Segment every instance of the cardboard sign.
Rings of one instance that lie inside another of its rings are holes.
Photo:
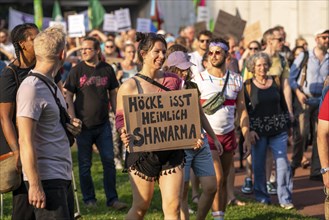
[[[221,10],[219,10],[219,11],[213,34],[214,37],[219,37],[224,38],[229,34],[233,35],[234,36],[240,41],[242,37],[243,33],[246,23],[246,21],[241,19],[226,12]]]
[[[105,14],[104,16],[103,29],[104,31],[113,32],[117,32],[118,29],[117,24],[116,18],[114,14]]]
[[[79,14],[77,15],[69,15],[68,18],[68,33],[69,37],[81,37],[85,36],[85,29],[84,20],[84,16],[83,14]]]
[[[137,26],[136,31],[139,32],[151,32],[151,19],[143,18],[137,18]]]
[[[124,9],[117,10],[116,9],[115,14],[117,25],[118,31],[126,31],[131,29],[131,22],[130,13],[128,8]]]
[[[260,21],[258,21],[250,25],[245,28],[243,36],[244,36],[244,43],[245,48],[247,47],[250,42],[254,40],[258,40],[259,41],[262,36]]]
[[[200,34],[198,33],[205,30],[207,30],[207,25],[205,21],[201,22],[199,22],[194,24],[195,31],[196,35]]]
[[[133,139],[130,144],[129,147],[130,152],[159,151],[168,150],[194,148],[198,139],[200,138],[201,131],[198,94],[196,89],[190,89],[188,90],[184,90],[164,92],[148,94],[143,94],[123,96],[125,125],[128,133],[132,135]]]

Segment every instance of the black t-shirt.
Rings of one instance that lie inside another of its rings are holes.
[[[91,128],[105,123],[108,119],[108,111],[109,99],[108,92],[118,87],[119,85],[114,72],[113,68],[108,64],[104,62],[101,62],[95,67],[88,66],[85,62],[81,62],[72,68],[66,81],[64,87],[69,91],[77,95],[74,104],[76,117],[83,121],[83,127]]]
[[[247,99],[246,103],[249,105],[248,112],[250,120],[250,129],[256,131],[258,135],[263,136],[271,136],[276,135],[284,131],[287,131],[287,120],[284,108],[283,109],[282,103],[284,100],[283,93],[280,93],[279,89],[275,83],[273,82],[271,87],[264,89],[259,89],[252,81],[251,84],[252,88],[251,91],[250,100]],[[247,103],[250,101],[252,103]]]
[[[19,84],[25,79],[31,68],[22,69],[12,64],[10,64],[10,68],[11,66],[15,71],[16,72],[14,73],[12,69],[6,67],[1,71],[0,76],[0,103],[16,103],[16,95],[18,88]],[[2,130],[2,126],[0,126],[0,155],[10,152],[11,150],[6,140]],[[16,114],[14,114],[12,120],[15,125],[16,125]],[[18,82],[16,80],[15,73],[16,74]],[[16,105],[15,107],[15,113],[16,111]],[[17,128],[16,131],[17,133]]]
[[[15,126],[16,124],[16,96],[18,88],[21,83],[27,76],[30,71],[34,66],[27,68],[20,68],[11,63],[9,66],[14,69],[15,73],[14,73],[12,69],[5,67],[0,73],[0,103],[15,103],[15,112],[12,119],[12,120]],[[7,153],[11,151],[9,146],[6,140],[2,130],[2,126],[0,126],[0,155]],[[55,82],[58,83],[60,79],[60,74],[57,74],[55,78]],[[16,73],[17,79],[15,76]],[[17,129],[16,127],[16,131],[17,133]]]

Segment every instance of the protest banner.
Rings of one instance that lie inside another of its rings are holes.
[[[79,14],[77,15],[69,15],[68,18],[68,33],[69,37],[81,37],[85,36],[85,29],[84,20],[85,18],[83,14]]]
[[[188,90],[183,90],[157,93],[132,95],[123,96],[125,125],[128,133],[133,137],[129,146],[130,152],[158,151],[167,150],[194,148],[198,139],[200,138],[201,132],[199,102],[198,94],[196,89],[190,89]]]
[[[105,14],[104,16],[103,29],[104,31],[113,32],[117,32],[118,30],[116,18],[114,14]]]
[[[128,8],[124,9],[116,10],[115,12],[115,16],[117,24],[118,31],[126,31],[131,29],[131,22],[130,13]]]
[[[260,21],[258,21],[254,23],[250,25],[249,25],[245,28],[243,36],[244,36],[244,44],[245,48],[247,47],[250,42],[254,40],[258,40],[259,41],[261,39],[262,35]]]
[[[145,18],[137,18],[137,24],[136,31],[139,32],[151,32],[151,19]]]
[[[237,38],[238,41],[240,41],[242,37],[243,33],[246,23],[246,21],[241,19],[226,12],[222,10],[219,10],[213,34],[214,37],[219,37],[224,38],[228,36],[226,35],[232,35]]]

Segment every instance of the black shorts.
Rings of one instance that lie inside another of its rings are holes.
[[[175,168],[179,166],[180,170],[184,164],[184,150],[171,150],[167,151],[150,152],[134,153],[128,153],[128,151],[126,155],[125,168],[129,171],[148,181],[153,181],[158,180],[160,175],[167,175],[176,172]]]

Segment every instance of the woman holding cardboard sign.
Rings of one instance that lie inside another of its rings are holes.
[[[182,189],[184,174],[182,167],[184,160],[184,150],[169,150],[167,151],[132,153],[127,152],[125,167],[128,171],[133,193],[133,204],[125,219],[142,219],[150,205],[153,195],[155,181],[158,180],[162,196],[162,206],[165,219],[180,219],[180,202],[182,195]],[[160,92],[167,90],[179,90],[181,85],[181,79],[175,74],[167,73],[160,70],[165,60],[165,56],[167,44],[165,40],[162,36],[151,33],[146,34],[142,33],[137,33],[137,41],[139,42],[138,51],[138,57],[143,66],[139,74],[129,79],[122,84],[118,92],[117,99],[116,124],[122,140],[127,148],[132,136],[125,131],[123,120],[123,110],[124,106],[123,99],[123,95],[146,94]],[[196,148],[200,148],[203,144],[203,140],[199,139],[196,144]]]

